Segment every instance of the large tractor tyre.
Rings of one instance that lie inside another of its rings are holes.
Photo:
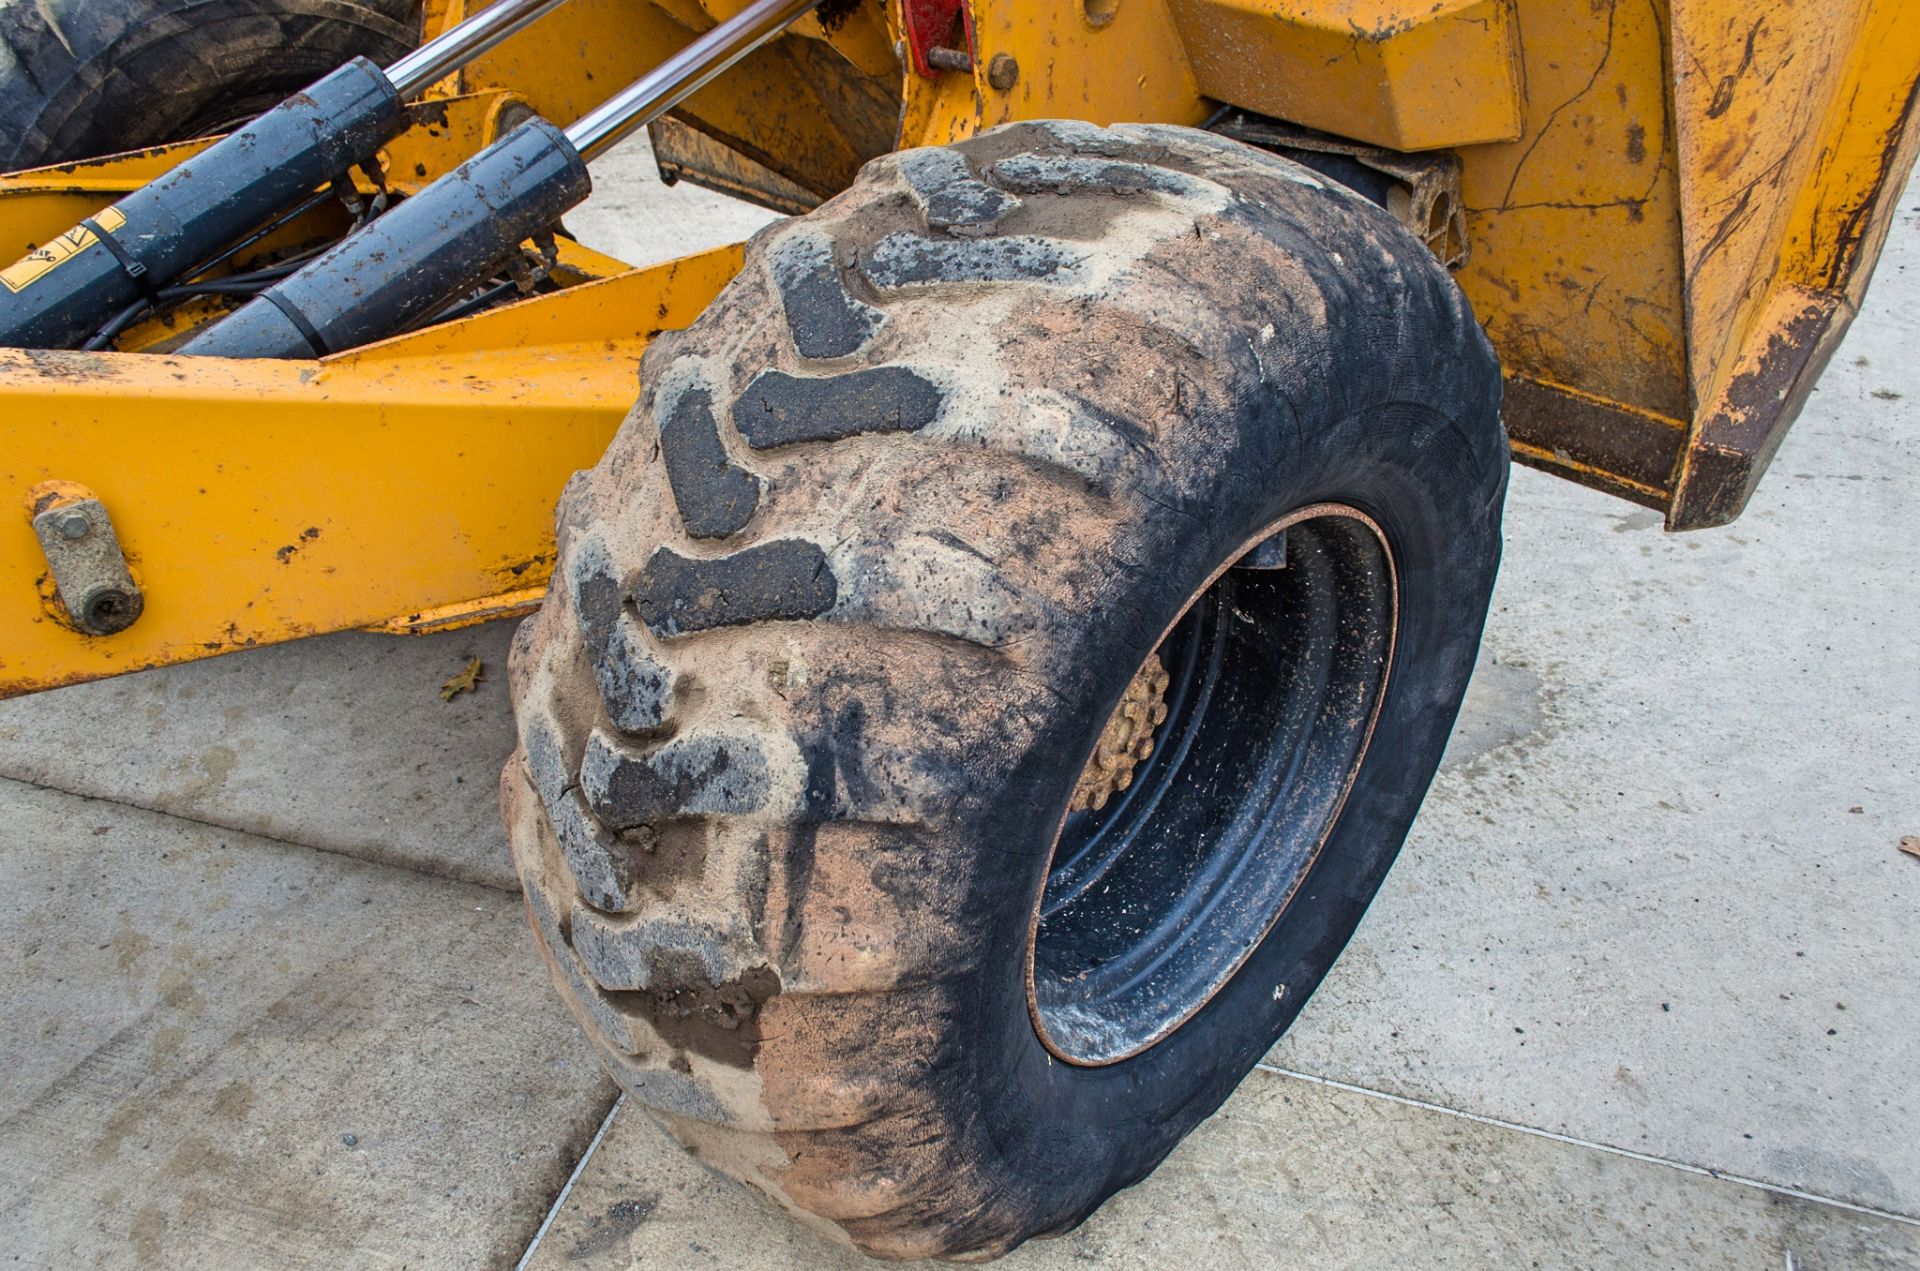
[[[422,0],[0,0],[0,172],[67,161],[224,131],[270,107],[360,54],[384,65],[414,48],[420,36]]]
[[[988,1256],[1077,1225],[1112,1193],[1139,1180],[1224,1099],[1294,1019],[1350,936],[1403,840],[1441,755],[1473,664],[1497,563],[1507,462],[1495,358],[1445,269],[1381,210],[1290,162],[1184,128],[1032,123],[874,161],[843,196],[754,238],[742,273],[691,329],[659,337],[642,364],[643,395],[601,463],[566,489],[551,596],[515,641],[512,674],[521,745],[503,773],[503,806],[533,925],[562,993],[625,1087],[700,1157],[877,1256]]]

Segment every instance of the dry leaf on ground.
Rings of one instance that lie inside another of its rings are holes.
[[[483,664],[480,658],[472,657],[461,671],[444,682],[439,691],[442,701],[450,701],[463,692],[475,692],[483,678]]]

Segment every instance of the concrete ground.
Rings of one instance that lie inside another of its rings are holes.
[[[1066,1238],[1023,1248],[1003,1265],[1920,1267],[1920,860],[1896,849],[1920,828],[1919,572],[1911,550],[1920,476],[1920,183],[1910,188],[1865,309],[1745,517],[1731,529],[1666,537],[1652,514],[1529,471],[1515,471],[1507,553],[1481,667],[1447,763],[1399,863],[1344,959],[1261,1070],[1155,1174]],[[744,1190],[703,1170],[615,1095],[552,997],[523,927],[493,808],[493,781],[509,743],[502,626],[415,640],[344,635],[0,703],[0,1253],[26,1266],[803,1267],[859,1264]],[[596,170],[602,191],[571,228],[633,261],[668,256],[749,233],[763,217],[689,189],[660,190],[637,149]],[[435,690],[473,654],[489,671],[478,693],[443,704]]]

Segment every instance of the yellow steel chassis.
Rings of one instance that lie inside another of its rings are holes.
[[[899,69],[900,11],[873,1],[824,29],[814,18],[688,102],[678,116],[723,157],[712,183],[780,188],[785,202],[828,195],[881,149],[946,142],[1016,118],[1205,122],[1223,104],[1390,150],[1457,154],[1470,250],[1458,274],[1510,377],[1506,414],[1516,458],[1663,510],[1674,529],[1720,524],[1736,516],[1858,303],[1914,155],[1920,21],[1894,0],[1120,0],[974,0],[975,72],[927,78]],[[141,353],[0,353],[0,483],[19,511],[0,517],[0,697],[355,626],[424,631],[523,610],[538,602],[551,568],[551,507],[568,474],[595,461],[636,395],[636,362],[652,334],[690,322],[740,267],[737,247],[640,269],[569,247],[558,292],[317,362],[228,362]],[[564,124],[741,4],[741,0],[575,0],[469,69],[385,155],[396,186],[415,189],[484,145],[521,104]],[[90,637],[67,626],[28,515],[29,492],[51,481],[79,483],[103,500],[145,599],[145,613],[122,634]],[[14,259],[169,167],[197,143],[0,177],[0,258]],[[429,32],[461,17],[462,0],[431,0]],[[149,323],[122,347],[162,343],[171,331]]]

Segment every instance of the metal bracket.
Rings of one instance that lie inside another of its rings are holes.
[[[1353,188],[1380,205],[1415,234],[1446,267],[1456,270],[1467,262],[1469,247],[1460,182],[1461,160],[1450,152],[1408,154],[1326,135],[1288,123],[1224,109],[1208,126],[1210,131],[1286,155]]]
[[[914,70],[924,78],[938,78],[943,71],[971,72],[974,64],[975,39],[968,0],[903,0],[902,11],[905,38]]]
[[[70,625],[86,635],[107,636],[126,630],[142,615],[144,595],[132,577],[104,504],[83,487],[61,482],[35,491],[40,496],[32,501],[32,525],[51,570],[59,605]]]

